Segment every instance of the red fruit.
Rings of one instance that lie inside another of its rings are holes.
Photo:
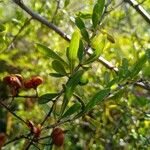
[[[6,82],[9,86],[17,88],[21,88],[22,86],[22,85],[19,79],[14,75],[9,75],[5,77],[4,76],[3,81]]]
[[[43,83],[43,79],[41,77],[37,76],[36,77],[32,77],[31,79],[24,82],[24,87],[27,89],[33,88],[36,89],[37,87],[38,86]]]
[[[34,88],[32,81],[33,80],[28,80],[24,82],[24,86],[27,90],[28,89]]]
[[[64,141],[64,133],[62,129],[60,128],[56,128],[52,131],[51,138],[52,136],[52,141],[55,145],[60,147],[61,146],[63,145]]]
[[[41,84],[43,83],[43,79],[41,77],[37,76],[36,77],[32,77],[32,80],[31,78],[34,88],[35,88]]]
[[[0,150],[1,148],[4,144],[6,140],[6,136],[5,133],[0,133]]]

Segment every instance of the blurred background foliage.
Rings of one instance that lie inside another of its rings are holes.
[[[150,92],[139,87],[132,85],[125,84],[125,88],[119,91],[114,95],[97,106],[87,114],[80,119],[61,125],[64,130],[68,130],[65,137],[64,149],[72,150],[83,149],[104,150],[102,149],[111,150],[111,149],[118,150],[148,150],[150,145],[150,108]],[[36,75],[43,77],[45,83],[38,88],[39,95],[51,92],[58,92],[62,88],[62,84],[66,81],[66,78],[55,78],[50,76],[49,73],[54,72],[51,65],[52,60],[42,55],[35,46],[35,43],[42,43],[58,53],[62,58],[66,59],[66,48],[70,44],[57,34],[37,21],[33,19],[18,7],[10,0],[0,1],[0,80],[0,97],[7,97],[8,93],[7,87],[3,84],[2,79],[5,75],[18,73],[27,78]],[[102,56],[112,63],[116,67],[121,68],[124,57],[129,62],[129,69],[139,59],[150,46],[150,25],[144,21],[142,17],[130,6],[120,0],[112,0],[112,1],[108,8],[108,12],[102,21],[101,28],[107,31],[115,40],[115,45],[108,41]],[[92,0],[84,0],[80,1],[76,0],[60,0],[59,8],[56,14],[57,0],[27,0],[23,2],[33,10],[37,12],[59,27],[66,33],[71,36],[71,35],[75,28],[74,18],[77,16],[81,16],[84,20],[87,29],[90,29],[91,23],[90,19],[94,5],[96,1]],[[79,86],[76,91],[78,95],[80,95],[85,103],[93,94],[98,89],[103,89],[109,81],[113,79],[117,76],[113,71],[108,69],[99,62],[95,62],[90,65],[90,69],[88,72],[88,77],[89,83],[83,87]],[[51,103],[40,105],[33,98],[16,98],[11,107],[14,112],[25,120],[32,120],[37,123],[42,121],[43,117],[47,113],[51,106]],[[28,134],[28,129],[23,125],[13,116],[0,106],[0,128],[1,132],[6,132],[9,140],[21,134]],[[135,78],[134,81],[142,79],[143,81],[150,82],[150,63],[146,62],[139,73]],[[4,147],[4,149],[13,150],[13,149],[20,150],[24,144],[24,140],[19,140]],[[55,114],[62,104],[58,102],[53,116],[49,118],[47,125],[55,121]],[[150,0],[146,0],[141,4],[149,14],[150,12]],[[33,89],[28,91],[21,91],[21,95],[31,95],[36,93]],[[114,84],[112,88],[114,91],[118,85]],[[71,101],[68,105],[68,108],[75,102]],[[43,135],[47,135],[46,131]],[[138,0],[139,3],[143,1]],[[126,83],[126,79],[125,81],[121,83]],[[35,149],[33,146],[31,149]]]

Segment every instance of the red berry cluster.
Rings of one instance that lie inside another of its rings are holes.
[[[4,133],[0,133],[0,150],[4,144],[6,140],[6,134]]]
[[[24,78],[19,74],[10,74],[12,75],[8,75],[3,78],[3,80],[11,89],[11,93],[13,96],[17,96],[19,91],[19,89],[32,89],[30,88],[36,89],[39,85],[43,83],[43,79],[39,76],[35,76],[28,80],[24,80]]]

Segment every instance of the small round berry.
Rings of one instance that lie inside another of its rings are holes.
[[[43,83],[43,79],[39,76],[34,76],[36,77],[32,77],[32,79],[31,79],[34,86],[34,88],[35,88],[41,84]]]
[[[4,133],[0,133],[0,150],[1,148],[4,144],[6,140],[6,134]]]
[[[60,128],[55,128],[52,132],[52,134],[51,135],[53,144],[59,147],[63,145],[64,143],[64,137],[65,139],[64,135],[64,131]]]

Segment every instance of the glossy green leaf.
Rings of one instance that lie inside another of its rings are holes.
[[[63,118],[70,116],[78,111],[81,107],[82,106],[78,103],[73,104],[67,111],[66,111],[62,117]]]
[[[91,56],[83,63],[86,64],[93,62],[99,58],[105,46],[106,39],[105,36],[102,40],[101,37],[99,35],[93,39],[92,42],[92,47],[94,50],[93,54],[91,54]]]
[[[68,81],[66,85],[65,93],[64,96],[63,103],[61,109],[60,115],[62,115],[66,107],[74,92],[74,91],[80,80],[80,78],[84,72],[83,70],[80,70],[76,72]]]
[[[70,62],[71,72],[73,70],[75,63],[76,60],[77,62],[78,58],[78,52],[80,40],[80,31],[79,30],[75,30],[73,34],[72,35],[71,41],[69,46],[68,57],[68,58]]]
[[[60,61],[56,60],[55,59],[52,63],[52,67],[56,72],[60,74],[65,75],[67,74],[63,65]]]
[[[46,46],[42,44],[38,43],[36,43],[36,48],[37,46],[38,51],[45,55],[45,56],[53,59],[58,60],[64,64],[64,65],[68,66],[68,64],[55,52]]]
[[[96,105],[100,102],[104,100],[109,94],[110,93],[110,89],[103,89],[105,90],[101,90],[93,96],[93,97],[87,104],[85,108],[85,111],[89,111],[90,110]]]
[[[104,8],[105,4],[105,0],[98,0],[93,9],[92,19],[93,27],[96,28],[100,20],[103,13]]]
[[[40,104],[44,104],[50,102],[48,101],[52,101],[56,96],[57,98],[58,93],[48,93],[46,94],[45,94],[39,97],[38,100],[39,105]]]

